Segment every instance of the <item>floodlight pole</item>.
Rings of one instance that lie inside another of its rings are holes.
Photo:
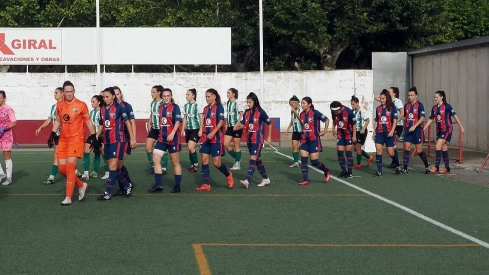
[[[100,39],[100,0],[96,0],[96,43],[97,59],[96,86],[96,93],[98,94],[101,90],[100,85],[101,87],[100,78]]]
[[[262,0],[259,0],[259,26],[260,46],[260,92],[261,90],[260,100],[264,103],[264,62],[263,41],[263,5]]]

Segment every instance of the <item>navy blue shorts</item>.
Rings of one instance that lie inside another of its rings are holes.
[[[409,129],[404,129],[404,138],[403,142],[407,142],[412,144],[416,144],[416,145],[424,142],[423,129],[418,127],[413,132],[409,132]]]
[[[396,136],[395,134],[389,138],[388,133],[377,133],[375,137],[375,144],[379,144],[384,145],[384,143],[386,147],[394,147],[395,137]]]
[[[337,146],[344,146],[353,145],[352,140],[353,139],[339,138],[337,140]]]
[[[179,143],[171,145],[167,143],[157,141],[155,146],[154,149],[156,150],[160,150],[164,152],[168,150],[168,151],[170,154],[175,153],[177,153],[181,151],[181,147]]]
[[[258,157],[261,157],[261,150],[263,147],[263,143],[258,144],[252,143],[247,143],[247,145],[249,152],[251,156],[254,155]]]
[[[118,143],[110,144],[104,144],[104,156],[106,160],[114,158],[118,158],[119,160],[123,160],[124,158],[124,150],[126,143],[124,142],[116,142]]]
[[[311,154],[314,153],[322,152],[322,148],[321,141],[319,138],[313,141],[306,141],[305,143],[301,143],[300,148],[300,150],[302,150],[306,151]]]
[[[126,155],[131,155],[132,148],[131,148],[129,140],[128,142],[124,142],[125,144],[124,149],[124,153],[128,154]]]
[[[205,154],[210,155],[213,157],[223,156],[224,147],[222,143],[211,143],[206,141],[201,144],[199,152],[202,154]]]
[[[452,133],[451,131],[446,131],[442,132],[438,132],[437,135],[437,139],[443,139],[447,142],[450,142],[451,141]]]

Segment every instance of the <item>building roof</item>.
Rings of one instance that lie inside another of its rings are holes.
[[[464,40],[462,40],[455,42],[431,46],[419,49],[416,49],[408,51],[408,55],[415,55],[432,54],[440,52],[454,51],[466,48],[482,47],[481,46],[489,45],[489,36],[484,36],[482,37]]]

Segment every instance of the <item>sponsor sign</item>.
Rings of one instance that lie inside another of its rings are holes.
[[[36,31],[29,29],[0,29],[0,64],[31,65],[31,64],[42,65],[62,64],[62,30],[50,30]]]

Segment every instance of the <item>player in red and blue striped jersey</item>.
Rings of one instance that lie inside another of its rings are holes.
[[[107,179],[106,190],[102,195],[97,198],[99,200],[111,200],[111,191],[116,179],[123,184],[125,193],[124,196],[129,197],[132,191],[132,185],[130,182],[121,171],[123,164],[125,143],[128,142],[131,148],[136,148],[136,142],[128,116],[125,112],[124,108],[116,102],[116,96],[113,88],[109,87],[104,90],[103,95],[104,106],[101,107],[100,112],[100,117],[99,126],[97,136],[103,136],[104,151],[104,155],[107,160],[109,167],[109,178]],[[125,138],[123,130],[124,125],[129,129],[129,141]]]
[[[308,176],[308,160],[310,157],[311,164],[324,172],[324,181],[328,182],[330,178],[330,171],[323,163],[318,160],[319,154],[322,150],[320,137],[326,135],[329,123],[329,119],[319,111],[315,110],[310,97],[304,97],[301,102],[302,111],[299,115],[296,110],[292,110],[297,117],[299,117],[302,125],[302,130],[300,150],[301,160],[301,170],[303,178],[303,181],[298,184],[302,186],[309,185],[310,183]],[[320,123],[321,121],[325,123],[324,131],[320,131]]]
[[[387,153],[393,160],[394,164],[396,164],[396,174],[400,173],[399,161],[397,156],[394,152],[394,146],[395,138],[394,134],[398,118],[398,112],[392,101],[391,97],[386,89],[381,92],[380,97],[381,105],[377,107],[375,116],[374,131],[372,137],[375,143],[376,149],[376,160],[378,172],[374,175],[380,177],[383,175],[382,166],[382,152],[384,144],[387,148]]]
[[[182,171],[179,159],[180,146],[178,138],[177,132],[182,121],[182,117],[179,106],[174,103],[171,89],[165,88],[162,93],[163,103],[159,108],[158,112],[161,118],[159,123],[161,126],[160,131],[153,153],[154,172],[155,178],[155,185],[147,191],[152,192],[159,192],[163,191],[162,182],[162,169],[161,160],[165,152],[167,149],[174,168],[174,186],[171,192],[173,193],[177,193],[181,192],[181,185]]]
[[[253,176],[255,170],[257,167],[263,179],[258,186],[261,187],[270,185],[270,180],[267,174],[262,160],[261,159],[261,150],[263,146],[265,129],[265,124],[269,125],[269,130],[267,139],[267,143],[271,143],[272,123],[265,111],[261,107],[258,98],[255,93],[251,92],[247,97],[247,104],[249,108],[245,111],[239,124],[235,125],[234,130],[245,129],[247,132],[247,144],[250,155],[249,168],[247,174],[246,179],[239,182],[248,190],[250,180]]]
[[[430,165],[428,162],[427,157],[423,149],[424,136],[423,133],[423,124],[425,117],[425,110],[424,106],[417,98],[417,91],[416,87],[411,87],[408,92],[408,96],[409,102],[404,107],[404,112],[405,116],[404,121],[404,135],[403,144],[404,148],[403,155],[403,168],[401,171],[402,175],[408,173],[408,168],[410,157],[411,144],[415,144],[415,149],[425,166],[425,173],[430,173]]]
[[[434,173],[445,173],[450,172],[448,149],[448,143],[450,142],[453,130],[452,117],[454,118],[457,124],[459,124],[460,130],[463,135],[464,131],[464,128],[459,119],[455,111],[451,105],[447,103],[445,91],[437,91],[434,96],[435,105],[433,107],[431,111],[430,118],[425,125],[424,132],[434,120],[436,124],[437,141],[435,147],[436,153],[435,166],[430,171]],[[446,167],[441,169],[439,167],[442,156]]]
[[[211,189],[209,175],[210,177],[209,163],[209,159],[212,155],[212,160],[215,167],[221,171],[226,177],[228,188],[232,189],[234,185],[233,175],[224,164],[222,164],[221,158],[224,153],[224,133],[223,129],[225,116],[224,115],[224,110],[219,93],[214,89],[208,89],[205,94],[206,101],[208,105],[203,108],[203,120],[201,120],[201,126],[202,132],[200,154],[201,152],[202,164],[202,171],[203,183],[200,187],[196,188],[196,191],[210,191]]]
[[[132,131],[132,135],[136,138],[136,125],[134,113],[132,106],[124,100],[122,92],[118,86],[114,86],[113,88],[116,96],[116,100],[119,105],[124,109],[130,123]],[[135,184],[131,180],[129,176],[127,168],[123,164],[127,156],[131,154],[131,147],[129,143],[125,143],[124,154],[124,158],[122,161],[122,168],[120,169],[120,173],[123,173],[124,177],[132,184]],[[120,188],[118,192],[113,196],[119,196],[125,194],[123,188],[123,183],[119,182],[119,186]],[[127,141],[129,139],[129,128],[124,124],[124,135]]]
[[[333,101],[330,105],[331,112],[333,121],[333,134],[337,139],[337,154],[339,163],[342,171],[339,177],[346,178],[352,178],[353,158],[353,145],[356,144],[357,139],[356,136],[356,120],[352,110],[344,106],[338,101]],[[346,153],[348,168],[348,172],[345,166],[344,151]]]

